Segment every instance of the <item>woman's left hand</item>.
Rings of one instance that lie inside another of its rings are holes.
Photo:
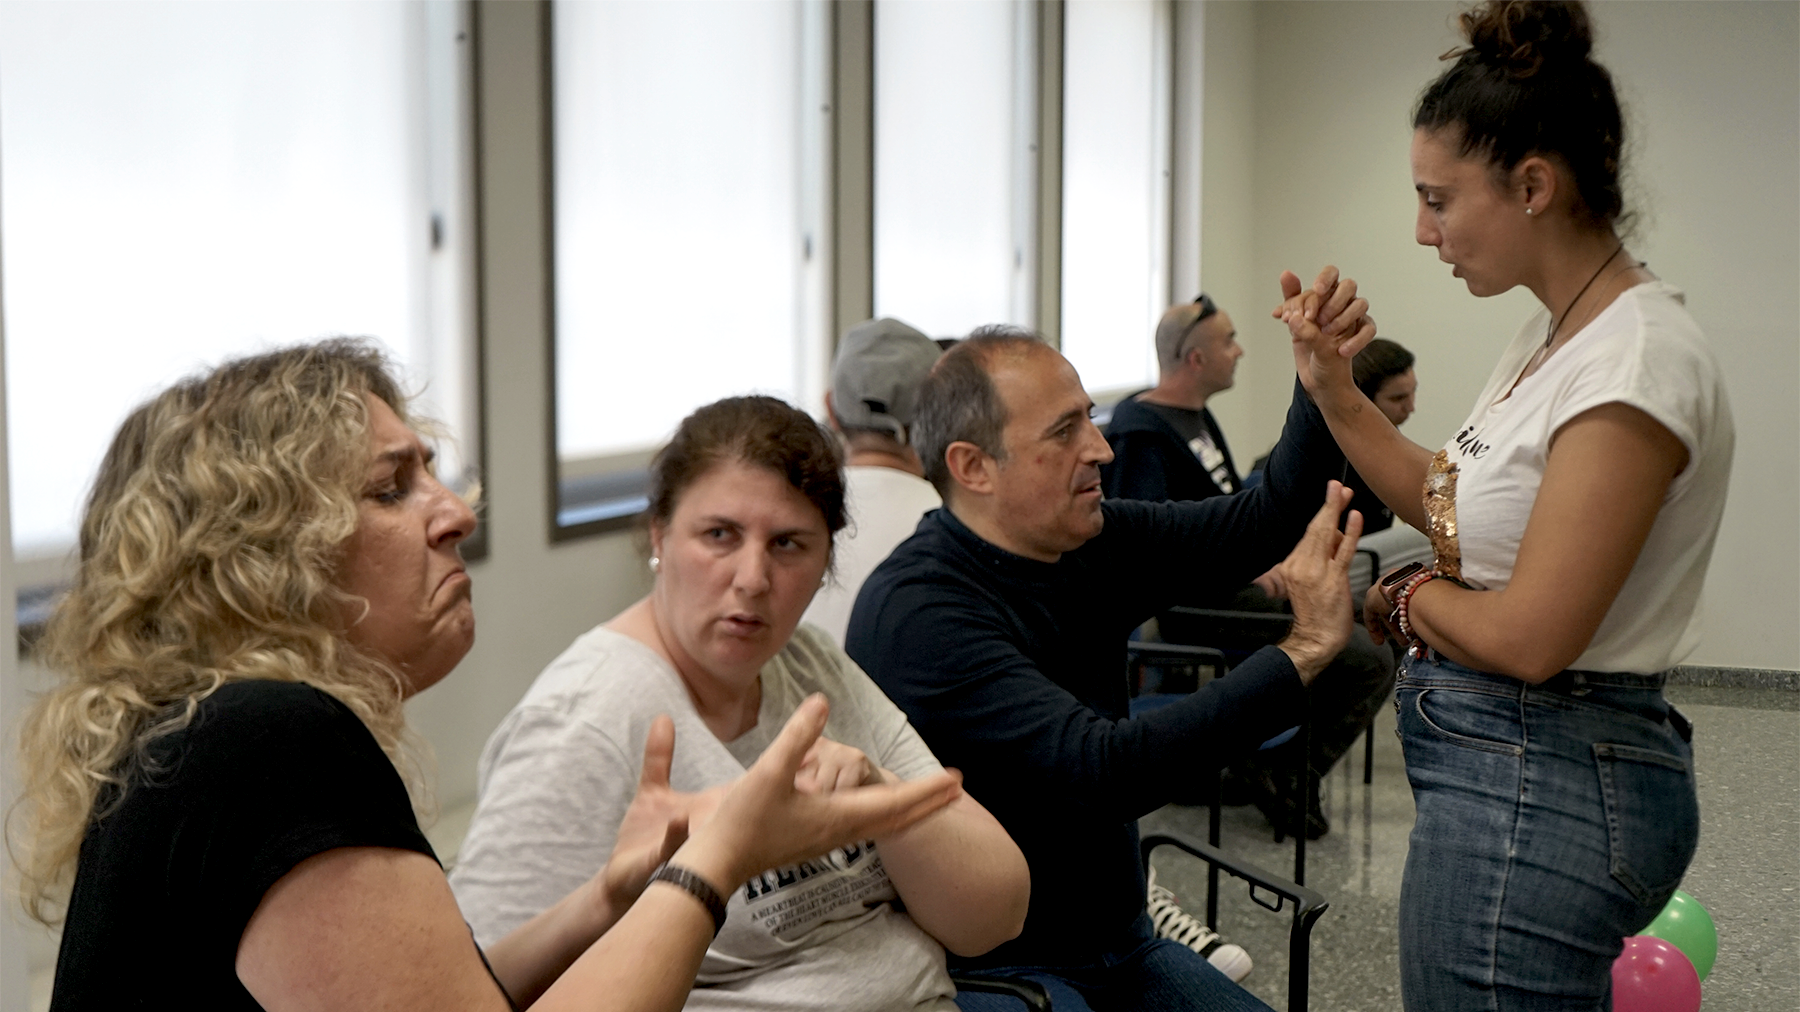
[[[709,817],[723,795],[724,785],[694,795],[675,791],[669,784],[675,733],[672,720],[666,715],[655,718],[647,735],[643,767],[637,792],[619,827],[611,856],[595,878],[616,916],[629,907],[643,891],[651,874],[686,840],[690,827],[697,827]]]
[[[1353,279],[1341,278],[1336,268],[1328,265],[1321,271],[1311,288],[1303,288],[1297,275],[1284,271],[1280,279],[1284,300],[1271,314],[1289,327],[1297,370],[1307,391],[1315,395],[1334,386],[1354,388],[1349,360],[1376,336],[1375,322],[1367,315],[1368,301],[1357,296],[1358,287]]]
[[[812,794],[828,794],[837,790],[888,782],[882,771],[860,750],[820,736],[810,748],[796,774],[794,784],[797,791]]]

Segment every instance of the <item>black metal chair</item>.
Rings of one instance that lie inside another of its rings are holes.
[[[1307,1009],[1310,966],[1310,934],[1315,923],[1330,905],[1323,895],[1302,885],[1282,879],[1251,863],[1224,853],[1216,847],[1176,832],[1162,832],[1144,836],[1140,842],[1141,855],[1147,869],[1153,850],[1163,846],[1173,846],[1208,863],[1207,926],[1217,931],[1218,878],[1221,871],[1246,881],[1251,901],[1266,909],[1279,914],[1286,908],[1291,910],[1291,923],[1289,931],[1289,1012],[1303,1012]]]
[[[1132,694],[1136,697],[1142,687],[1155,686],[1151,691],[1163,693],[1190,693],[1199,687],[1198,667],[1212,667],[1217,678],[1229,670],[1228,655],[1219,648],[1182,643],[1129,641],[1127,645]],[[1297,731],[1301,740],[1297,752],[1300,765],[1298,779],[1308,793],[1303,803],[1310,808],[1314,803],[1318,785],[1311,776],[1307,761],[1310,751],[1308,724],[1304,720]],[[1216,848],[1220,844],[1221,820],[1221,793],[1219,783],[1214,783],[1204,798],[1209,808],[1209,843]],[[1176,608],[1173,612],[1191,613],[1207,619],[1215,616],[1283,619],[1282,636],[1292,618],[1241,612],[1228,612],[1191,608]],[[1304,885],[1307,842],[1304,832],[1294,833],[1295,845],[1294,882]],[[1143,673],[1146,669],[1178,670],[1185,667],[1193,672],[1185,677],[1165,673],[1154,680]],[[1282,827],[1276,826],[1276,842],[1281,842],[1285,834]]]
[[[951,978],[958,991],[1009,995],[1021,1001],[1029,1012],[1052,1012],[1052,1003],[1048,993],[1039,983],[1026,978],[989,977],[976,974],[952,973]]]
[[[1210,845],[1176,832],[1160,832],[1144,836],[1140,842],[1140,855],[1147,869],[1153,850],[1169,845],[1208,863],[1207,925],[1217,931],[1218,887],[1220,872],[1245,881],[1251,901],[1274,914],[1290,911],[1288,1012],[1305,1012],[1309,1004],[1310,936],[1315,923],[1329,907],[1329,901],[1318,892],[1289,881]],[[986,976],[978,974],[956,973],[951,978],[960,991],[1009,995],[1021,1001],[1030,1012],[1051,1012],[1052,1004],[1046,989],[1030,979]]]

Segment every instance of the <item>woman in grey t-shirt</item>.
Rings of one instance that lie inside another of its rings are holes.
[[[807,415],[771,397],[718,401],[687,418],[653,465],[650,522],[654,584],[649,596],[580,638],[545,670],[491,739],[481,761],[479,806],[451,882],[479,939],[501,936],[591,876],[609,852],[638,777],[648,728],[661,713],[673,717],[677,733],[670,782],[677,791],[704,791],[742,777],[804,697],[823,692],[833,707],[824,735],[798,773],[798,787],[820,791],[928,776],[941,768],[900,711],[827,636],[797,623],[829,569],[833,534],[847,523],[836,442]],[[1030,891],[1027,865],[1005,830],[967,795],[903,833],[852,844],[739,882],[714,884],[728,898],[726,923],[702,963],[689,1009],[950,1009],[955,991],[945,969],[944,948],[975,956],[1018,934]]]

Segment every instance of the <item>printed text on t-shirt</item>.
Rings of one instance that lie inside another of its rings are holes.
[[[1480,441],[1473,426],[1467,426],[1456,435],[1455,441],[1459,448],[1462,456],[1478,459],[1482,458],[1491,448],[1490,444]]]

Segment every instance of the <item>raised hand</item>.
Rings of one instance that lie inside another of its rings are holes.
[[[688,837],[690,825],[700,825],[725,793],[721,787],[698,795],[673,791],[669,783],[674,741],[674,725],[667,715],[656,717],[647,735],[643,767],[637,791],[618,830],[613,852],[599,874],[601,888],[614,910],[624,911],[644,889],[649,877]]]
[[[1316,396],[1323,391],[1340,391],[1354,387],[1350,361],[1376,334],[1375,320],[1367,314],[1368,300],[1358,297],[1356,281],[1340,277],[1336,268],[1327,264],[1309,288],[1303,288],[1298,276],[1285,270],[1279,278],[1284,300],[1271,313],[1289,326],[1296,366],[1304,387]]]
[[[701,871],[719,874],[718,885],[729,890],[755,873],[820,854],[845,843],[892,834],[913,825],[961,796],[961,775],[951,770],[910,782],[878,783],[809,794],[796,788],[797,778],[823,730],[829,708],[824,696],[815,694],[801,704],[779,735],[742,779],[729,787],[712,817],[697,827],[675,860]]]
[[[1295,617],[1293,628],[1279,645],[1293,661],[1301,680],[1307,684],[1349,643],[1353,611],[1347,576],[1362,527],[1362,514],[1352,510],[1342,532],[1338,531],[1338,521],[1354,493],[1337,481],[1329,482],[1325,500],[1297,546],[1278,567]]]

